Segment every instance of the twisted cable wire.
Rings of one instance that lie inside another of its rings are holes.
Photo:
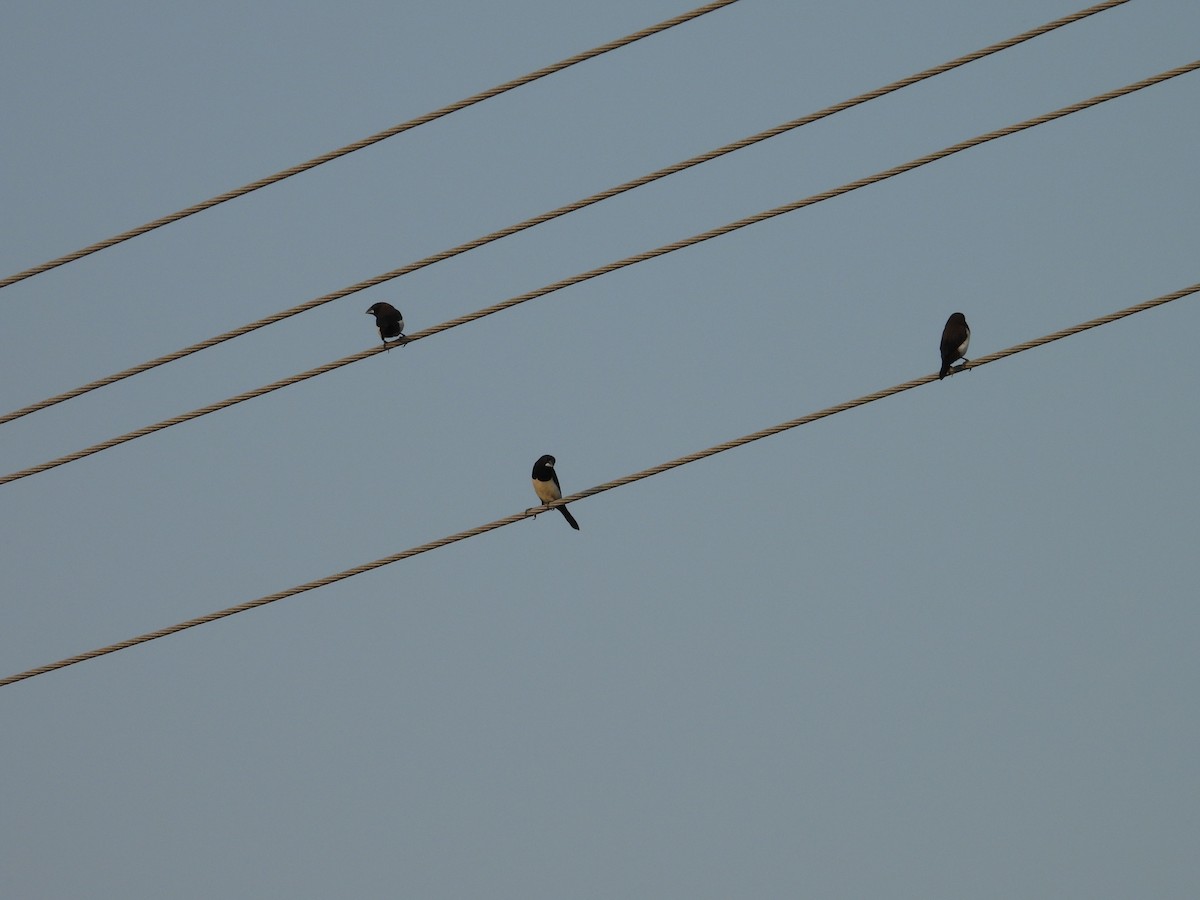
[[[447,321],[414,334],[407,340],[411,343],[475,321],[529,301],[617,270],[662,256],[887,179],[996,139],[1026,130],[1200,69],[1200,59],[1042,115],[968,139],[943,149],[826,191],[734,221],[698,234],[575,275]],[[0,477],[2,485],[79,460],[119,445],[326,373],[385,351],[381,344],[362,351],[234,396],[98,443],[74,452]]]
[[[211,613],[11,675],[0,680],[1,687],[167,636],[339,582],[363,573],[495,530],[533,516],[551,508],[582,500],[834,415],[872,403],[938,380],[937,372],[910,380],[657,465],[576,493],[546,505],[529,509],[318,579]],[[1190,286],[1001,350],[956,367],[954,372],[981,367],[1000,360],[1169,303],[1200,291],[1200,282]]]
[[[1130,0],[1107,0],[973,52],[808,114],[591,195],[378,275],[251,322],[220,334],[34,403],[0,416],[1,425],[177,360],[326,304],[449,259],[635,189],[836,114],[1030,40],[1054,30],[1125,3]]]
[[[521,76],[387,129],[245,185],[28,269],[0,279],[0,289],[74,261],[280,181],[478,103],[596,57],[732,4],[738,0],[715,0],[710,3]]]

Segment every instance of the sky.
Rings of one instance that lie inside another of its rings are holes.
[[[552,512],[315,591],[0,689],[0,895],[32,900],[84,897],[586,897],[1192,898],[1200,891],[1197,506],[1200,297],[1195,296],[574,504],[579,533]],[[567,494],[936,370],[939,333],[950,312],[966,313],[974,358],[1198,282],[1200,74],[1194,73],[724,237],[613,273],[196,420],[2,487],[0,677],[323,577],[533,506],[532,462],[552,452]],[[131,241],[0,290],[0,412],[6,412],[340,288],[1038,26],[1085,2],[744,1]],[[9,1],[0,10],[0,69],[4,92],[0,276],[14,273],[690,9],[678,0],[186,3]],[[373,346],[372,302],[394,302],[414,332],[592,268],[833,187],[1196,59],[1200,6],[1190,0],[1135,0],[1012,50],[0,428],[1,472],[15,471]]]

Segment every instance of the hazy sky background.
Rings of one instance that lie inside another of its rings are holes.
[[[552,513],[280,603],[0,689],[0,895],[15,898],[639,897],[1194,898],[1200,891],[1197,501],[1200,296],[575,504],[578,534]],[[335,572],[532,506],[529,467],[549,451],[568,493],[937,369],[937,338],[949,312],[967,314],[975,357],[1200,281],[1197,73],[882,183],[568,290],[0,489],[1,677]],[[339,288],[1039,25],[1086,2],[746,1],[133,241],[0,291],[1,413]],[[0,276],[15,272],[699,5],[699,0],[105,3],[7,1],[0,10],[0,70],[4,99]],[[393,301],[414,331],[620,258],[834,186],[1198,58],[1200,5],[1192,0],[1138,0],[937,79],[1,428],[4,474],[371,346],[370,303]]]

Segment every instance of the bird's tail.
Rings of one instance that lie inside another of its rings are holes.
[[[557,507],[569,524],[574,530],[580,530],[580,526],[569,511],[565,505]]]
[[[950,373],[952,367],[952,363],[943,363],[943,364],[939,373],[939,380],[942,380],[946,375]]]

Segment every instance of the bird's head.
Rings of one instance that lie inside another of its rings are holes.
[[[390,304],[385,302],[376,302],[366,310],[366,314],[372,315],[378,318],[381,316],[399,316],[398,310]]]

